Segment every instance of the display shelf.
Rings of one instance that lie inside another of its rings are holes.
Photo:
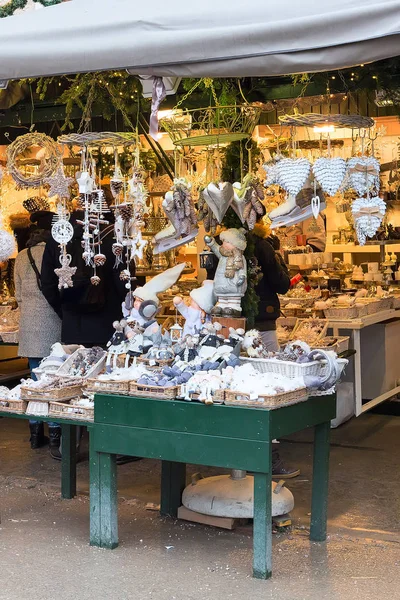
[[[372,241],[374,242],[367,242],[365,246],[360,246],[353,244],[327,244],[325,251],[335,253],[349,253],[353,254],[372,253],[379,253],[382,245],[386,245],[379,242]],[[394,246],[390,249],[395,252],[400,252],[400,241],[394,240],[385,243]]]
[[[336,320],[331,318],[328,319],[330,327],[337,329],[359,330],[371,325],[386,321],[393,318],[400,318],[400,310],[390,309],[388,310],[382,311],[356,319],[340,319]]]
[[[158,275],[164,271],[166,270],[164,269],[155,270],[151,270],[147,269],[149,270],[137,270],[135,274],[136,274],[136,276],[148,277],[152,277],[156,275]],[[196,271],[195,270],[194,268],[185,268],[182,272],[183,275],[188,274],[192,274]]]

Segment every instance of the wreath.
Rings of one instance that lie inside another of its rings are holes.
[[[55,141],[45,134],[33,132],[17,137],[15,141],[10,144],[7,149],[7,168],[16,183],[18,188],[34,188],[40,186],[45,178],[50,177],[59,166],[61,159],[61,153]],[[38,146],[46,150],[47,157],[42,162],[37,172],[30,175],[21,172],[18,163],[18,157],[29,149],[32,146]]]
[[[13,15],[16,10],[25,8],[28,0],[11,0],[5,5],[0,8],[0,18],[8,17]],[[60,4],[64,0],[33,0],[34,2],[38,2],[45,7]]]

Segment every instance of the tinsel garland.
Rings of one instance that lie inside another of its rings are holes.
[[[13,15],[16,10],[20,9],[24,9],[28,1],[29,0],[10,0],[10,2],[4,6],[0,8],[0,18],[8,17]],[[59,4],[64,0],[33,0],[34,2],[38,2],[46,7]]]

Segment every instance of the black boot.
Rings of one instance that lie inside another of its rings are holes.
[[[33,423],[29,423],[30,432],[31,436],[30,437],[31,449],[37,449],[49,443],[49,439],[44,434],[44,426],[43,422],[37,422]]]
[[[61,426],[49,426],[50,448],[50,454],[53,459],[60,461],[61,459],[60,445],[61,439]]]
[[[289,466],[284,464],[280,457],[279,450],[273,446],[272,455],[272,477],[282,479],[288,479],[296,477],[300,474],[300,470]]]

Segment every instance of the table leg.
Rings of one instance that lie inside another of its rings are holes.
[[[253,531],[253,577],[260,579],[267,579],[271,577],[272,573],[272,495],[271,468],[269,474],[261,473],[254,473],[254,508]]]
[[[186,464],[168,461],[162,461],[161,482],[161,496],[160,513],[163,515],[171,516],[176,518],[178,509],[181,505],[182,493],[186,484]]]
[[[116,464],[116,456],[114,455],[95,452],[91,443],[90,451],[90,545],[111,549],[118,547],[118,518]]]
[[[355,396],[355,412],[356,416],[361,415],[362,411],[362,385],[361,362],[361,330],[353,330],[353,346],[357,353],[354,356],[354,366],[355,380],[354,384]]]
[[[330,422],[326,422],[315,426],[314,441],[313,476],[312,491],[312,507],[311,518],[310,539],[313,541],[326,541],[327,519],[328,493],[329,477],[329,457],[330,447],[329,443],[330,437]]]
[[[69,424],[62,424],[62,453],[61,476],[61,496],[65,499],[70,499],[76,496],[76,426]]]

